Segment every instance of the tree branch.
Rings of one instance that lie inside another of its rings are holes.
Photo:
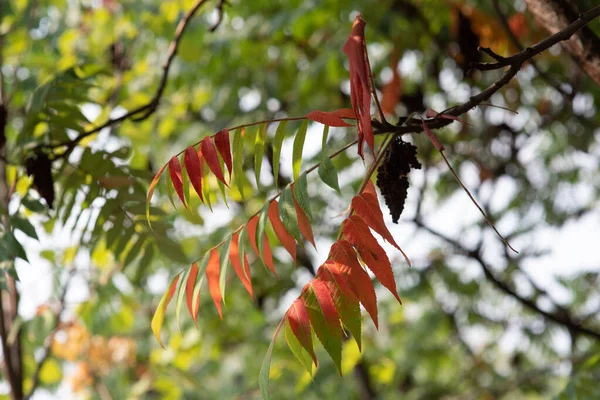
[[[509,67],[501,77],[487,88],[461,105],[453,107],[437,115],[436,117],[424,120],[425,124],[431,129],[438,129],[449,125],[453,120],[443,118],[444,114],[455,116],[459,116],[488,100],[499,90],[508,83],[519,71],[522,65],[537,55],[558,43],[570,39],[573,34],[588,24],[600,15],[600,6],[597,6],[587,12],[580,15],[578,19],[564,29],[528,48],[510,57],[502,58],[498,61],[490,63],[473,63],[470,67],[483,71],[494,70]],[[391,133],[396,134],[421,133],[424,129],[421,119],[412,119],[402,126],[397,126],[373,120],[374,134],[380,134]]]
[[[172,64],[176,56],[181,41],[186,30],[192,19],[197,12],[208,0],[197,0],[190,10],[185,14],[178,24],[175,31],[175,35],[169,46],[167,53],[167,58],[162,66],[162,75],[157,89],[153,97],[148,103],[138,107],[117,118],[110,119],[98,126],[87,131],[81,132],[78,136],[71,140],[64,142],[48,145],[43,145],[42,147],[53,149],[66,146],[65,151],[54,156],[53,160],[65,157],[80,141],[87,137],[100,131],[105,128],[129,119],[137,122],[145,120],[155,112],[159,104],[167,84],[169,72]],[[217,6],[218,14],[217,22],[211,27],[211,31],[216,30],[222,19],[223,14],[222,10],[225,2],[224,0],[220,0]]]

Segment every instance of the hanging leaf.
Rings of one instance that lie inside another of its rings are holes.
[[[373,285],[369,276],[359,263],[356,252],[352,245],[346,240],[341,239],[335,242],[330,249],[329,258],[337,263],[340,270],[347,278],[350,287],[355,295],[359,300],[371,317],[376,327],[378,327],[378,314],[376,300],[376,294]]]
[[[441,152],[441,151],[445,150],[445,146],[441,143],[437,137],[431,130],[424,120],[422,120],[422,125],[425,133],[428,137],[431,142],[436,149]]]
[[[233,166],[234,170],[235,182],[242,199],[244,199],[244,179],[245,177],[243,169],[243,141],[244,129],[243,127],[235,131],[234,135],[233,144]]]
[[[280,219],[278,209],[278,203],[275,199],[269,203],[268,216],[274,231],[277,237],[283,246],[288,252],[292,257],[293,260],[296,261],[296,243],[293,236],[286,230],[283,224]]]
[[[298,203],[302,208],[307,216],[309,220],[312,220],[312,215],[310,207],[310,197],[308,191],[306,173],[305,171],[294,183],[293,186],[293,193],[294,197]]]
[[[151,228],[150,213],[150,206],[152,197],[156,186],[160,178],[160,177],[167,166],[169,164],[166,164],[162,166],[154,177],[149,186],[147,195],[146,208],[146,217],[149,225]]]
[[[197,319],[197,310],[195,309],[193,300],[194,290],[199,270],[198,263],[193,263],[190,268],[188,278],[186,282],[185,293],[186,291],[186,302],[188,310],[195,323]]]
[[[269,378],[270,366],[274,345],[275,343],[282,325],[286,317],[285,315],[276,329],[272,340],[268,348],[267,352],[263,361],[261,367],[259,374],[259,385],[263,399],[268,400],[269,398]]]
[[[287,125],[287,121],[283,121],[279,123],[273,142],[273,174],[274,178],[275,186],[278,187],[279,178],[280,158],[282,146],[285,135],[285,130]]]
[[[360,14],[357,14],[354,22],[351,33],[344,46],[343,51],[347,55],[349,62],[350,81],[351,91],[351,102],[354,111],[359,120],[358,127],[358,153],[364,160],[363,150],[365,140],[373,153],[374,149],[374,136],[372,128],[370,113],[371,93],[371,89],[369,79],[370,72],[367,61],[367,53],[364,30],[365,23]]]
[[[232,164],[232,159],[230,143],[230,137],[228,129],[223,129],[214,135],[214,141],[215,145],[229,172],[229,178],[230,183],[233,170]]]
[[[220,181],[217,181],[217,182],[221,196],[224,202],[226,207],[229,208],[229,206],[227,200],[226,192],[224,183]],[[224,163],[222,159],[220,157],[219,159],[219,164],[221,168],[222,169],[223,169]]]
[[[229,187],[224,178],[222,169],[221,168],[216,150],[212,140],[208,135],[202,141],[200,145],[200,151],[208,165],[210,169],[217,178],[220,181]]]
[[[321,111],[315,110],[306,115],[306,118],[313,121],[321,123],[327,126],[340,127],[344,127],[351,126],[353,125],[347,123],[339,116],[335,114]]]
[[[223,300],[224,305],[225,303],[225,294],[227,275],[229,263],[229,254],[232,241],[232,236],[230,236],[220,248],[220,272],[219,287]]]
[[[308,240],[316,249],[316,245],[314,241],[314,237],[311,225],[304,211],[294,197],[294,202],[295,208],[298,224],[298,228],[306,240]]]
[[[294,180],[297,180],[299,176],[301,167],[303,149],[307,130],[308,124],[308,120],[304,120],[301,125],[297,132],[294,140],[292,162],[293,160],[293,174]]]
[[[285,320],[284,332],[287,344],[294,355],[304,367],[308,373],[312,375],[313,363],[310,353],[305,350],[300,343],[292,331],[291,326],[288,320]]]
[[[236,274],[252,298],[254,299],[252,285],[250,278],[250,269],[248,261],[245,255],[240,251],[239,242],[240,238],[238,234],[234,233],[231,238],[231,241],[229,255],[229,259],[231,263]]]
[[[265,234],[264,229],[260,232],[257,231],[259,219],[258,215],[250,219],[247,224],[247,228],[248,236],[250,240],[252,247],[256,254],[263,263],[273,274],[277,276],[274,265],[270,248],[267,237]],[[258,245],[258,240],[262,240],[263,255],[261,256],[260,249]]]
[[[188,208],[184,197],[183,190],[182,177],[181,166],[178,158],[179,157],[175,156],[170,159],[169,164],[169,170],[171,181],[176,192],[185,207]]]
[[[189,276],[190,271],[189,269],[183,272],[182,278],[179,282],[176,301],[176,322],[179,330],[181,333],[180,322],[180,314],[181,308],[185,294],[186,290],[187,280]]]
[[[330,187],[335,190],[339,193],[341,193],[338,181],[338,174],[336,169],[332,161],[328,157],[324,157],[318,169],[318,174],[322,181]]]
[[[396,284],[390,262],[385,252],[374,238],[365,222],[357,216],[350,216],[344,221],[342,229],[344,236],[358,251],[361,258],[381,283],[385,287],[393,294],[400,303],[402,303],[397,293]]]
[[[182,165],[182,184],[183,192],[186,203],[186,204],[190,205],[187,209],[193,214],[195,214],[194,211],[193,207],[191,207],[191,199],[190,186],[190,179],[186,169],[184,161],[182,156],[182,158],[180,161],[180,165]]]
[[[256,137],[253,151],[254,153],[254,168],[257,187],[260,187],[260,175],[262,166],[262,162],[264,153],[266,136],[266,123],[262,123],[259,128]]]
[[[187,173],[194,188],[200,199],[204,202],[203,198],[202,189],[202,178],[203,174],[202,167],[202,163],[195,148],[193,146],[189,146],[185,151],[184,156],[184,162]]]
[[[342,333],[338,313],[328,288],[323,282],[317,279],[313,279],[309,284],[310,289],[304,294],[305,302],[311,325],[317,336],[332,359],[341,375],[341,365]]]
[[[328,137],[329,131],[329,126],[325,125],[324,126],[322,137],[322,148],[321,152],[322,156],[322,160],[324,160],[327,158],[326,153],[326,145]]]
[[[205,201],[205,203],[209,208],[211,212],[213,212],[212,205],[210,189],[210,174],[208,170],[203,170],[203,178],[202,187],[203,197]],[[201,150],[198,150],[198,155],[201,160],[205,159],[204,158],[202,154]]]
[[[287,311],[287,319],[294,334],[303,348],[310,354],[315,366],[318,366],[318,362],[313,347],[309,316],[304,302],[301,298],[297,298]]]
[[[153,317],[151,323],[151,328],[161,347],[165,348],[161,339],[160,332],[164,321],[165,311],[175,292],[180,275],[179,273],[171,282],[169,288],[165,293],[161,299]]]
[[[335,261],[328,260],[317,270],[316,278],[326,284],[330,292],[336,308],[344,325],[350,332],[355,339],[360,351],[361,347],[361,319],[359,301],[353,292],[349,284],[347,276],[341,270],[339,266]]]
[[[239,235],[238,243],[239,251],[240,264],[244,266],[246,259],[246,255],[245,257],[246,252],[247,230],[247,225],[243,225]],[[250,280],[250,274],[246,274],[246,278]],[[246,273],[246,269],[244,269],[243,272]]]
[[[260,258],[263,259],[265,258],[265,242],[268,247],[268,241],[265,235],[265,231],[268,218],[268,211],[269,205],[268,203],[263,206],[258,216],[257,231],[257,242]],[[260,239],[264,237],[264,241]]]
[[[221,319],[222,319],[222,295],[220,289],[220,258],[217,249],[213,248],[209,253],[208,264],[206,268],[206,275],[209,291]]]
[[[167,195],[170,202],[175,210],[177,209],[177,208],[174,201],[174,194],[175,190],[174,187],[173,182],[171,179],[167,179],[166,182]],[[72,204],[70,204],[67,209],[69,210],[72,208]],[[74,196],[73,199],[75,198]]]
[[[296,213],[295,204],[289,184],[282,192],[280,196],[278,207],[280,217],[283,224],[285,228],[295,239],[298,243],[302,244],[303,242],[300,233],[298,219]]]

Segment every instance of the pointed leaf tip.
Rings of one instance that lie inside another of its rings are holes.
[[[306,115],[306,118],[313,121],[318,122],[325,125],[335,127],[342,127],[353,126],[345,122],[340,116],[333,113],[326,112],[317,110],[314,110]]]
[[[229,130],[223,129],[216,134],[215,133],[214,139],[215,145],[229,172],[229,180],[231,181],[232,172],[233,164],[231,150]]]
[[[160,333],[164,320],[165,314],[167,307],[175,293],[177,286],[178,281],[180,277],[181,273],[172,280],[168,290],[164,294],[159,303],[156,310],[151,322],[151,328],[161,347],[164,348],[164,345],[161,338]]]
[[[207,136],[202,141],[200,145],[200,150],[210,169],[217,178],[220,181],[228,187],[229,187],[228,183],[225,181],[222,169],[219,160],[216,149],[211,137]]]
[[[220,258],[217,249],[213,248],[210,252],[208,260],[208,264],[206,268],[206,275],[209,291],[221,319],[222,319],[222,296],[219,283],[220,279]]]
[[[179,160],[177,156],[173,156],[169,162],[169,171],[171,180],[174,188],[183,205],[187,208],[187,206],[183,190],[183,184],[181,166]]]

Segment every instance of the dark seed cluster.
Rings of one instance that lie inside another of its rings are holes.
[[[396,136],[387,151],[386,157],[378,168],[377,185],[380,189],[392,217],[394,223],[397,223],[403,210],[407,194],[409,183],[407,176],[411,168],[420,169],[421,165],[416,158],[417,152],[417,148],[413,145],[402,140],[400,136]]]
[[[26,170],[28,175],[33,177],[33,184],[41,197],[45,199],[50,209],[52,209],[55,195],[54,189],[53,185],[54,185],[51,169],[51,162],[45,153],[39,152],[26,160]]]

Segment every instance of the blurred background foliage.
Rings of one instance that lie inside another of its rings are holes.
[[[5,154],[6,184],[14,189],[0,241],[4,288],[11,276],[19,275],[20,315],[12,331],[22,342],[23,387],[26,394],[35,386],[34,398],[258,399],[257,379],[262,359],[281,314],[325,257],[346,208],[365,169],[352,148],[333,160],[340,174],[341,196],[309,175],[318,251],[300,248],[298,267],[278,248],[275,253],[280,280],[267,273],[258,261],[251,266],[256,303],[235,279],[230,280],[222,322],[204,289],[198,329],[186,315],[178,321],[170,311],[163,331],[168,348],[161,350],[150,332],[150,317],[170,279],[247,219],[277,190],[266,153],[260,188],[252,183],[252,148],[245,149],[250,197],[231,191],[227,209],[213,189],[213,214],[204,206],[194,214],[169,205],[163,180],[152,203],[153,232],[144,218],[147,185],[160,166],[183,148],[225,127],[276,117],[303,115],[316,108],[327,111],[350,106],[347,62],[342,49],[357,10],[367,22],[368,49],[382,103],[391,120],[430,107],[439,111],[466,100],[498,78],[498,71],[465,75],[469,62],[485,60],[475,49],[478,44],[506,56],[519,50],[510,35],[526,47],[549,35],[535,24],[523,1],[445,0],[323,1],[227,1],[217,30],[209,30],[220,18],[216,1],[208,2],[190,22],[172,66],[157,112],[139,123],[129,119],[87,137],[72,146],[61,146],[81,133],[151,101],[157,89],[166,55],[178,22],[195,1],[40,0],[0,0],[1,70],[8,113]],[[493,104],[518,111],[518,115],[494,107],[479,107],[463,117],[470,125],[456,123],[438,132],[454,165],[498,227],[521,252],[510,254],[477,214],[429,142],[419,134],[408,138],[417,145],[423,170],[412,172],[408,205],[394,233],[413,261],[411,269],[389,248],[404,306],[399,306],[390,294],[377,290],[381,313],[379,332],[365,319],[362,355],[352,339],[343,345],[344,378],[325,356],[312,380],[280,339],[274,352],[271,376],[272,398],[338,399],[488,399],[597,398],[600,373],[599,260],[568,251],[571,243],[542,240],[565,226],[583,226],[577,233],[585,243],[594,243],[600,232],[599,122],[596,101],[600,101],[600,89],[556,46],[527,65],[513,81],[491,99]],[[320,127],[310,127],[303,167],[320,158]],[[327,149],[332,152],[354,139],[355,129],[332,129]],[[291,140],[284,141],[282,181],[290,178]],[[552,253],[563,250],[573,265],[559,264]],[[583,11],[596,4],[591,0],[577,2]],[[1,395],[10,398],[5,375]],[[600,35],[600,22],[589,26]],[[40,362],[45,347],[50,353]]]

